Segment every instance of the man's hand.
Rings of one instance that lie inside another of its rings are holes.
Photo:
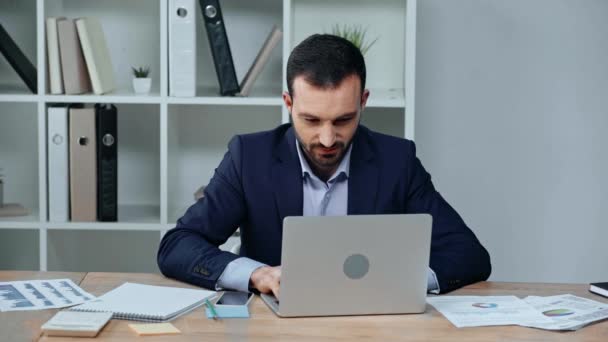
[[[272,267],[268,266],[264,266],[255,270],[252,274],[250,280],[253,287],[262,293],[271,293],[271,291],[278,300],[279,297],[279,292],[281,272],[281,266]]]

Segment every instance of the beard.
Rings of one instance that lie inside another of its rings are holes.
[[[305,156],[311,167],[325,171],[335,168],[339,165],[346,153],[351,142],[336,141],[332,147],[328,148],[319,143],[305,144],[296,133],[296,137],[301,148]]]

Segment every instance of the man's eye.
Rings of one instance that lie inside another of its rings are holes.
[[[315,123],[319,121],[318,119],[312,118],[305,118],[305,122],[306,121],[310,123]]]
[[[352,118],[340,118],[335,121],[335,125],[339,125],[348,123],[351,119]]]

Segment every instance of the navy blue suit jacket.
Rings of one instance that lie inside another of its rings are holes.
[[[303,196],[302,173],[296,149],[294,130],[289,123],[270,131],[236,136],[228,144],[228,150],[205,190],[205,196],[190,207],[174,228],[167,232],[160,244],[157,257],[160,270],[166,276],[208,288],[213,288],[226,266],[239,256],[218,249],[240,226],[241,230],[241,255],[272,266],[281,265],[282,221],[287,216],[301,216],[303,212]],[[457,213],[434,188],[430,177],[416,156],[414,142],[381,134],[360,126],[354,136],[348,183],[348,214],[430,213],[433,220],[430,266],[435,272],[442,293],[489,277],[491,270],[489,254]]]

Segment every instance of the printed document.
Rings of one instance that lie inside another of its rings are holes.
[[[568,294],[545,297],[531,296],[527,297],[523,300],[545,316],[550,318],[551,322],[538,322],[532,321],[521,325],[550,330],[576,330],[590,323],[608,318],[608,305],[600,302]]]
[[[53,280],[37,280],[4,282],[0,282],[0,311],[11,311],[36,310],[66,307],[84,303],[96,298],[96,297],[84,291],[70,279],[55,279]]]
[[[428,297],[427,302],[433,306],[440,312],[453,324],[458,328],[467,327],[505,325],[519,325],[523,322],[535,322],[539,324],[550,324],[551,320],[529,304],[515,296],[438,296],[436,297]]]

